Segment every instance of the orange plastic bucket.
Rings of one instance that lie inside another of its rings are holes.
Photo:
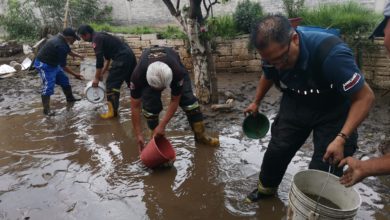
[[[142,151],[140,155],[141,160],[145,165],[146,166],[150,168],[154,168],[159,166],[165,163],[174,161],[176,158],[176,153],[173,147],[169,141],[164,137],[153,137],[150,141]]]

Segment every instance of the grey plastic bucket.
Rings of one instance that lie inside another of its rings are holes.
[[[345,219],[354,219],[361,204],[361,198],[358,192],[352,187],[347,188],[339,183],[339,178],[333,174],[329,174],[329,178],[325,187],[320,196],[328,200],[338,206],[341,209],[332,208],[322,204],[321,201],[317,204],[317,199],[313,200],[307,194],[318,196],[327,180],[328,174],[327,172],[316,170],[306,170],[297,173],[294,177],[291,189],[289,195],[289,208],[288,219],[293,220],[320,220],[325,219],[329,220],[338,219],[338,220]]]

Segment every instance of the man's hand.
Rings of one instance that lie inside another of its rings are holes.
[[[328,146],[325,154],[323,158],[323,161],[329,161],[334,165],[338,164],[344,157],[344,148],[345,140],[342,138],[338,136],[328,145]]]
[[[93,80],[92,87],[98,87],[99,81],[100,83],[99,79],[96,78]]]
[[[74,75],[76,79],[82,80],[86,79],[79,73],[77,75],[77,73]]]
[[[144,138],[142,134],[141,134],[137,136],[137,144],[140,152],[142,152],[143,148],[144,148],[145,144]]]
[[[165,127],[160,124],[154,129],[153,134],[153,136],[158,137],[165,136]]]
[[[364,178],[366,177],[362,164],[364,162],[359,160],[352,157],[348,157],[344,159],[343,159],[338,166],[341,167],[345,165],[348,165],[348,169],[344,172],[343,176],[339,179],[340,183],[346,186],[347,187],[349,187],[360,181]]]
[[[244,113],[250,113],[256,115],[258,111],[259,105],[253,102],[244,110]]]

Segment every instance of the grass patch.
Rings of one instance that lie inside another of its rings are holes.
[[[355,2],[348,2],[341,4],[323,4],[316,8],[311,9],[307,9],[302,10],[299,16],[303,18],[302,25],[309,25],[320,26],[326,28],[339,28],[344,35],[351,35],[360,34],[364,33],[371,32],[378,23],[382,18],[383,16],[378,14],[373,11],[362,6]]]
[[[113,33],[134,34],[136,35],[158,33],[163,39],[185,39],[187,35],[183,32],[182,32],[180,28],[175,26],[170,26],[159,28],[150,27],[146,26],[126,27],[127,26],[116,26],[108,24],[91,24],[92,27],[97,31],[104,31]]]

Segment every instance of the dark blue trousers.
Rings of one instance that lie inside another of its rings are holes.
[[[278,187],[282,180],[288,165],[296,153],[305,142],[311,133],[313,133],[313,138],[314,150],[311,161],[308,168],[322,170],[327,172],[329,168],[329,164],[322,161],[323,156],[328,146],[335,138],[342,128],[347,117],[350,106],[347,100],[340,102],[341,101],[325,103],[329,100],[322,100],[322,97],[308,97],[286,93],[284,93],[282,99],[279,112],[272,125],[271,130],[271,139],[263,159],[259,179],[264,187]],[[353,155],[357,147],[357,132],[354,132],[347,141],[344,147],[344,157]],[[333,173],[338,176],[342,176],[342,169],[337,168]]]

